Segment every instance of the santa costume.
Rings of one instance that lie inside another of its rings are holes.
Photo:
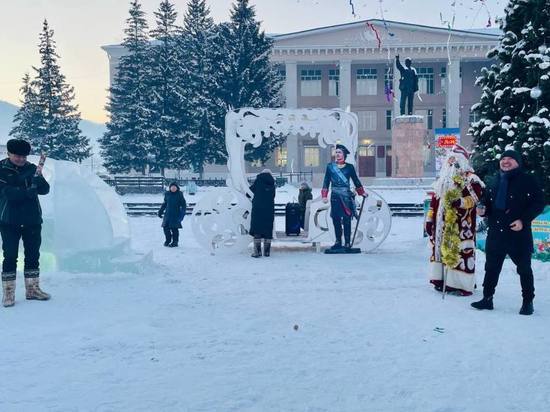
[[[430,282],[436,290],[447,292],[463,296],[471,295],[475,286],[476,206],[481,198],[484,186],[480,178],[474,174],[469,162],[469,154],[461,145],[455,145],[448,154],[442,166],[440,176],[434,184],[434,189],[426,221],[426,231],[429,235],[432,248],[432,252],[430,260]],[[446,282],[444,282],[444,267],[448,269],[446,275]]]

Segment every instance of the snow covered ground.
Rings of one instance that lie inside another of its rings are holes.
[[[533,317],[523,317],[517,314],[521,302],[519,280],[508,261],[498,286],[494,312],[477,312],[468,304],[481,296],[478,290],[473,298],[448,297],[445,301],[426,283],[427,251],[419,218],[396,218],[388,240],[375,253],[349,256],[328,256],[311,251],[275,250],[270,258],[253,259],[246,255],[227,257],[210,255],[195,243],[186,219],[180,249],[163,249],[159,218],[143,217],[131,219],[135,248],[145,251],[153,249],[158,269],[144,274],[49,273],[43,276],[44,289],[54,295],[50,302],[26,302],[20,278],[15,308],[0,309],[0,411],[433,411],[546,411],[550,402],[550,264],[535,262],[537,295]],[[482,274],[484,255],[479,253],[478,268]]]

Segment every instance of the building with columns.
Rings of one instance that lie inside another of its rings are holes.
[[[419,95],[415,97],[415,113],[424,116],[427,132],[425,144],[425,174],[431,176],[435,170],[433,155],[434,128],[460,128],[462,144],[468,147],[473,142],[468,133],[469,123],[474,120],[469,108],[480,99],[481,90],[474,85],[483,67],[491,64],[485,54],[499,43],[500,33],[495,29],[465,31],[378,20],[357,22],[273,36],[275,42],[272,59],[284,81],[285,105],[289,108],[340,108],[355,112],[359,118],[359,175],[365,177],[391,177],[391,131],[393,120],[399,113],[399,73],[395,65],[395,56],[400,55],[402,62],[407,57],[411,58],[419,76]],[[274,171],[313,172],[317,183],[332,155],[331,148],[320,148],[314,138],[289,136],[285,145],[276,151],[266,165],[250,165],[250,173],[268,166]],[[120,46],[104,46],[109,57],[112,82],[118,60],[125,50]]]

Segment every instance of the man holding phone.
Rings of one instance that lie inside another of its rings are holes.
[[[531,264],[531,256],[533,252],[533,240],[531,228],[531,222],[543,211],[544,205],[543,194],[535,178],[525,173],[522,168],[521,154],[513,150],[506,150],[502,155],[499,162],[500,170],[493,182],[489,183],[482,204],[478,206],[478,215],[488,217],[488,231],[486,243],[486,258],[483,299],[470,305],[477,309],[493,310],[493,298],[504,260],[508,254],[516,266],[521,282],[523,303],[519,313],[523,315],[529,315],[533,314],[534,280]]]

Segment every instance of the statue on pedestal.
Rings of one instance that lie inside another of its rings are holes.
[[[398,55],[396,55],[396,65],[401,75],[399,86],[401,92],[400,105],[400,115],[405,115],[405,106],[407,106],[407,115],[413,115],[413,106],[414,94],[419,90],[418,85],[418,76],[415,68],[412,67],[412,61],[409,57],[405,59],[405,68],[401,63]]]

